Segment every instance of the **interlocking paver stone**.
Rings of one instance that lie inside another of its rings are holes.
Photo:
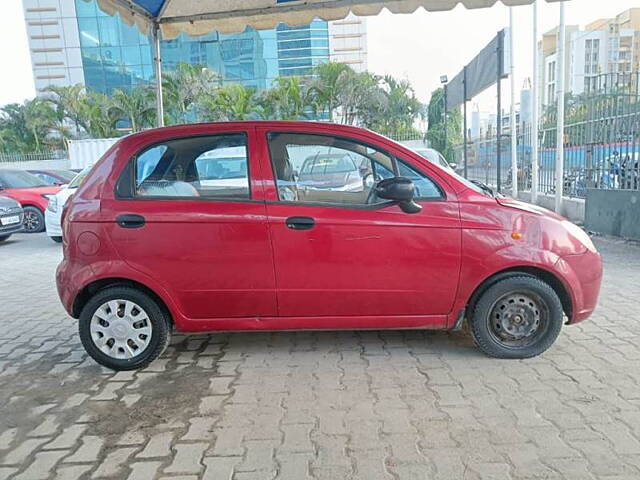
[[[189,337],[175,334],[166,353],[144,371],[116,373],[95,364],[80,347],[76,322],[62,310],[55,290],[54,275],[61,248],[42,235],[17,235],[3,244],[0,259],[0,430],[0,479],[83,479],[92,478],[197,480],[303,479],[496,479],[525,480],[538,478],[570,480],[640,479],[640,246],[596,237],[606,267],[600,306],[590,321],[564,328],[555,346],[542,356],[525,361],[501,361],[481,356],[465,332],[293,332],[219,333]],[[17,301],[28,288],[28,301]]]

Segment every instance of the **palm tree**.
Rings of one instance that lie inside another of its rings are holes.
[[[231,84],[220,88],[202,98],[201,107],[207,120],[224,121],[234,121],[251,119],[259,116],[259,107],[257,101],[255,89],[250,88],[237,84]]]
[[[88,135],[93,138],[108,138],[117,136],[118,133],[115,127],[120,115],[111,106],[111,101],[109,97],[103,93],[92,91],[88,91],[86,95],[84,114],[84,120],[85,129]]]
[[[314,79],[312,83],[311,89],[315,95],[315,101],[320,110],[328,112],[329,121],[333,121],[334,115],[334,111],[340,103],[340,95],[354,79],[354,72],[348,65],[339,63],[330,62],[317,65],[314,69]]]
[[[128,93],[118,89],[113,90],[110,100],[110,114],[128,120],[132,133],[136,132],[143,128],[151,126],[154,121],[156,104],[154,96],[150,89],[144,86],[136,86]]]
[[[68,133],[62,127],[56,112],[46,100],[37,97],[22,104],[17,103],[6,105],[0,109],[0,140],[3,150],[7,152],[29,152],[40,151],[46,146],[60,147],[63,140],[68,139]],[[58,135],[54,135],[57,131]]]
[[[277,118],[283,120],[291,120],[306,119],[314,115],[317,110],[317,105],[314,100],[314,91],[298,77],[292,76],[278,77],[274,80],[274,85],[262,95],[260,102],[264,109]]]
[[[77,84],[72,86],[56,86],[52,85],[45,88],[45,92],[52,94],[48,97],[48,101],[54,105],[61,120],[68,119],[74,124],[76,137],[81,137],[81,127],[86,130],[86,126],[85,122],[86,116],[86,92],[85,87],[81,84]]]
[[[178,64],[175,69],[164,74],[162,79],[165,105],[170,122],[175,123],[188,123],[190,115],[196,121],[200,120],[199,104],[205,95],[220,86],[221,78],[216,72],[202,66],[183,63]]]

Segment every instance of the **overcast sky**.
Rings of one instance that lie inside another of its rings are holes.
[[[419,98],[424,101],[428,100],[431,91],[439,85],[440,74],[446,74],[451,78],[502,28],[508,25],[508,9],[499,3],[490,9],[468,10],[461,6],[450,12],[429,13],[421,10],[409,15],[392,15],[384,10],[378,17],[368,17],[368,36],[369,70],[382,74],[388,73],[411,81]],[[34,95],[34,89],[21,0],[2,0],[3,9],[0,18],[0,64],[4,67],[0,76],[0,106],[10,102],[19,102]],[[516,67],[516,88],[521,89],[524,78],[531,75],[532,49],[532,6],[514,7]],[[640,6],[638,0],[572,0],[566,4],[567,24],[578,24],[582,26],[597,18],[613,16],[628,8]],[[558,23],[559,5],[539,1],[540,21],[540,33],[553,27]],[[476,100],[484,110],[492,107],[495,101],[495,94],[492,88]],[[505,82],[505,99],[508,99],[508,82]]]

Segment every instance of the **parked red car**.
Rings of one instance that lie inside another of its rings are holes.
[[[99,161],[69,201],[63,215],[64,258],[57,270],[57,284],[62,303],[71,316],[79,319],[79,334],[85,348],[98,363],[119,370],[140,368],[162,353],[171,331],[192,332],[232,330],[343,329],[456,329],[466,320],[480,349],[491,356],[520,359],[540,354],[556,340],[564,320],[571,325],[588,317],[596,306],[602,275],[601,259],[587,233],[551,211],[496,195],[434,164],[401,145],[372,132],[348,126],[306,122],[241,122],[174,126],[123,137]],[[329,171],[331,183],[316,175],[306,183],[298,175],[306,158],[347,153],[361,172],[361,186],[335,184],[336,176]]]
[[[54,195],[60,190],[60,186],[50,186],[34,175],[25,171],[8,169],[0,169],[0,191],[2,195],[12,198],[20,203],[24,210],[24,219],[23,221],[24,231],[28,233],[37,233],[45,230],[45,223],[44,214],[50,197]]]

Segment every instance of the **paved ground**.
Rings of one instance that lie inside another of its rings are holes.
[[[524,361],[499,361],[481,356],[464,333],[384,332],[219,334],[210,336],[175,337],[165,355],[144,371],[116,373],[100,368],[82,351],[74,321],[66,316],[55,294],[53,274],[61,249],[42,235],[21,235],[0,247],[0,479],[80,478],[157,479],[357,479],[640,479],[640,248],[611,240],[598,240],[607,267],[602,300],[594,319],[563,330],[555,347],[540,358]]]

